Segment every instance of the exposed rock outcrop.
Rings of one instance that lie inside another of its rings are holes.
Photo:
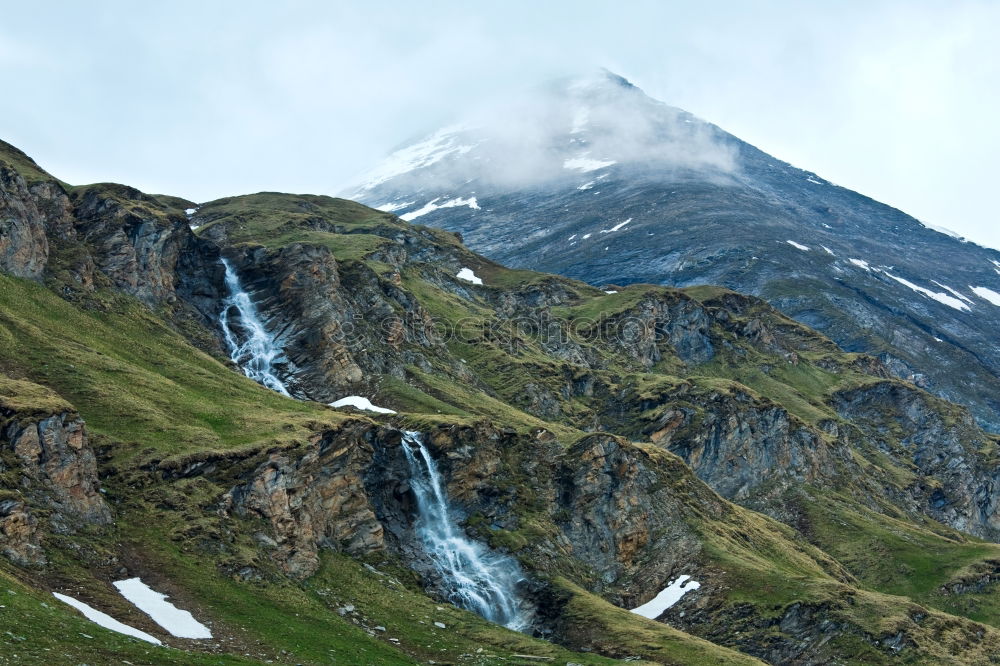
[[[689,393],[684,396],[685,402],[694,403],[701,411],[701,418],[694,420],[694,410],[667,409],[647,429],[652,439],[680,456],[722,496],[735,500],[745,500],[761,486],[776,482],[786,486],[804,483],[821,483],[837,476],[842,466],[851,464],[849,449],[844,446],[831,445],[818,433],[775,404],[757,399],[742,390],[708,392],[698,397]]]
[[[902,467],[913,471],[915,478],[906,491],[923,512],[962,531],[993,541],[1000,541],[1000,472],[995,459],[996,442],[980,430],[968,411],[899,382],[885,381],[865,387],[839,392],[832,401],[838,413],[855,424],[857,430],[850,433],[856,446],[868,441],[885,453],[899,461]]]
[[[5,454],[5,459],[16,465],[14,471],[19,478],[19,489],[37,505],[51,510],[51,520],[54,528],[60,531],[72,531],[77,523],[105,524],[111,522],[111,512],[100,492],[95,455],[88,441],[83,421],[74,413],[59,413],[39,419],[9,419],[0,430],[0,442]]]
[[[413,348],[439,346],[430,316],[409,293],[361,265],[351,265],[348,284],[344,284],[341,267],[327,248],[315,245],[293,244],[276,251],[254,248],[239,257],[238,270],[246,288],[268,318],[268,325],[283,346],[285,358],[277,360],[294,394],[327,403],[344,395],[373,391],[384,377],[404,377],[403,369],[409,362],[424,363],[414,352],[404,353],[402,342]]]
[[[0,548],[5,556],[20,565],[43,565],[46,561],[43,546],[46,533],[73,533],[82,525],[106,525],[112,521],[112,513],[100,491],[95,454],[89,443],[84,423],[69,405],[43,387],[24,381],[11,380],[0,374],[0,536]]]
[[[357,556],[384,548],[383,527],[377,519],[366,494],[363,480],[373,456],[372,433],[361,427],[354,427],[345,432],[327,432],[300,449],[273,454],[253,471],[245,482],[231,489],[222,499],[223,514],[261,517],[268,523],[272,534],[273,555],[283,569],[295,578],[304,578],[314,573],[319,564],[318,550],[325,547]]]
[[[13,498],[0,499],[0,547],[2,554],[16,564],[23,566],[37,566],[46,564],[46,559],[41,544],[41,535],[37,522],[25,503]]]
[[[197,239],[182,212],[151,195],[123,185],[105,183],[70,189],[42,170],[21,151],[0,141],[0,272],[39,280],[46,278],[50,285],[71,298],[74,291],[89,292],[98,287],[111,287],[138,298],[149,306],[193,306],[202,324],[212,323],[223,288],[222,270],[218,265],[218,249],[214,242]]]
[[[665,345],[685,363],[694,366],[709,361],[714,355],[713,345],[708,335],[711,321],[704,308],[694,300],[674,294],[650,293],[637,304],[617,316],[607,319],[598,330],[605,343],[616,344],[641,363],[647,370],[663,359]]]
[[[173,300],[178,284],[178,270],[183,254],[196,253],[198,242],[192,233],[186,219],[135,189],[123,185],[104,184],[75,191],[72,197],[77,234],[90,248],[96,266],[108,279],[114,287],[151,305]]]
[[[0,271],[20,277],[39,279],[42,275],[48,258],[49,246],[44,217],[33,200],[24,180],[18,172],[0,161]]]

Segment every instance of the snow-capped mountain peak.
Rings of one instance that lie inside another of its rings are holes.
[[[352,196],[408,219],[460,232],[471,247],[508,265],[566,274],[598,285],[643,282],[676,285],[717,284],[765,297],[789,314],[831,336],[847,349],[878,354],[897,375],[913,380],[947,398],[970,406],[982,424],[1000,430],[1000,352],[995,335],[999,329],[1000,253],[977,246],[766,154],[706,121],[650,97],[623,78],[606,71],[580,78],[560,80],[461,126],[440,131],[393,154]],[[631,221],[611,234],[603,233],[627,219]]]

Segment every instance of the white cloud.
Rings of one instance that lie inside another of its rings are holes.
[[[42,0],[6,6],[0,32],[0,61],[5,67],[4,138],[22,147],[61,177],[74,182],[113,180],[200,200],[261,189],[334,193],[396,146],[448,123],[469,106],[486,107],[516,91],[559,75],[574,75],[601,64],[630,78],[652,96],[695,113],[783,159],[982,243],[1000,246],[992,199],[994,155],[1000,150],[1000,89],[995,85],[1000,44],[993,33],[1000,22],[1000,3],[965,0],[939,4],[876,0],[870,2],[733,4],[719,0],[685,7],[645,0],[622,7],[596,1],[472,3],[444,0],[429,6],[399,1],[377,4],[297,2],[294,11],[260,0],[240,4],[185,1],[142,4],[108,0],[94,7]]]

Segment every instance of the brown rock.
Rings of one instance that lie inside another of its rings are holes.
[[[12,499],[0,500],[0,552],[9,559],[20,566],[34,566],[43,565],[47,562],[39,542],[40,537],[35,519],[24,502]]]
[[[0,272],[6,272],[19,277],[39,279],[44,271],[49,251],[48,240],[46,236],[44,219],[28,192],[24,179],[13,169],[0,162]]]
[[[53,522],[57,529],[69,531],[79,521],[95,524],[106,524],[112,521],[111,512],[99,491],[96,458],[87,440],[84,422],[73,413],[61,413],[37,420],[9,423],[0,433],[0,446],[11,447],[19,463],[23,486],[32,498],[53,509]]]
[[[274,555],[282,568],[294,577],[303,578],[313,574],[319,565],[318,549],[325,547],[355,555],[361,555],[384,548],[383,527],[376,517],[365,491],[363,476],[373,457],[372,446],[356,432],[329,431],[297,451],[273,455],[256,469],[246,482],[231,489],[222,501],[226,515],[255,515],[269,521],[276,546]]]

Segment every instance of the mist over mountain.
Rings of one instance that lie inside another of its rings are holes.
[[[418,222],[460,232],[471,248],[507,265],[559,273],[597,285],[658,284],[678,286],[718,284],[763,297],[789,315],[824,332],[847,350],[876,354],[898,375],[949,399],[970,406],[981,425],[1000,430],[1000,267],[1000,253],[924,224],[909,215],[772,157],[706,121],[650,98],[619,75],[603,72],[585,78],[559,81],[398,150],[368,174],[349,194],[365,203]]]
[[[692,170],[728,173],[736,169],[734,147],[727,144],[724,134],[683,111],[653,100],[625,79],[604,70],[586,78],[560,80],[508,100],[503,108],[480,109],[462,124],[446,127],[418,142],[401,149],[367,175],[357,194],[369,193],[379,186],[399,186],[414,169],[435,168],[420,175],[418,186],[452,187],[458,183],[473,182],[493,187],[529,187],[545,183],[571,181],[573,173],[588,172],[612,163],[641,163],[650,168],[672,171]]]

